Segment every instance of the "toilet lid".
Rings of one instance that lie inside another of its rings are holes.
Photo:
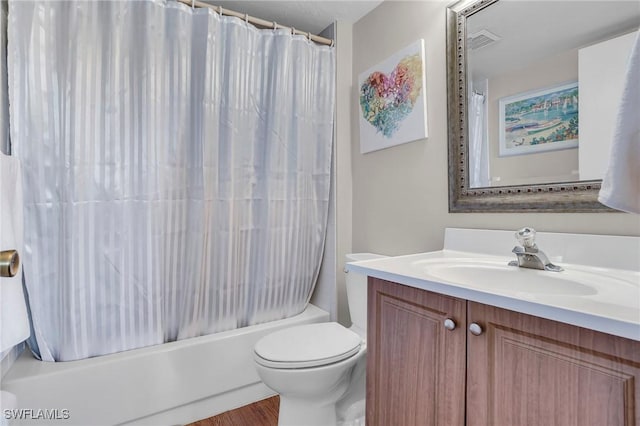
[[[280,368],[306,368],[330,364],[351,357],[360,350],[361,342],[360,336],[337,323],[330,323],[310,324],[288,328],[275,332],[264,337],[257,342],[254,349],[257,362],[267,367]]]

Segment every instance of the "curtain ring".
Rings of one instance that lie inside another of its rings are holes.
[[[219,5],[218,8],[218,12],[221,17],[223,16],[223,9],[221,5]]]
[[[249,16],[246,12],[245,14],[245,18],[244,16],[245,22],[246,23],[248,24],[249,22]]]
[[[335,41],[333,38],[331,41],[330,47],[334,47],[335,43]]]
[[[307,37],[309,42],[310,41],[311,43],[312,39],[311,41],[311,36],[310,32],[307,32]]]
[[[293,37],[296,33],[296,31],[294,27],[291,27],[291,33]]]
[[[277,25],[276,21],[273,21],[273,30],[276,30],[277,29]]]
[[[192,10],[193,9],[195,9],[195,0],[192,0],[191,3]]]

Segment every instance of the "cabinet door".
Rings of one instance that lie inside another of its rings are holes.
[[[467,422],[469,426],[486,425],[607,426],[640,424],[640,342],[476,303],[468,302],[468,321],[482,326],[482,335],[468,335]]]
[[[466,331],[466,301],[369,277],[368,300],[367,409],[366,423],[370,426],[421,426],[438,425],[455,426],[464,424],[465,349]],[[446,329],[444,323],[447,318],[453,320],[457,326],[452,330]]]

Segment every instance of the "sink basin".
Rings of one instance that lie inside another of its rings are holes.
[[[520,293],[556,295],[587,296],[598,294],[598,288],[602,286],[603,279],[609,280],[612,278],[577,270],[567,270],[560,272],[553,272],[508,266],[506,262],[488,260],[484,259],[434,259],[418,261],[414,264],[429,276],[447,282],[467,286],[484,288],[494,290],[503,290]]]
[[[542,246],[548,249],[551,261],[564,268],[561,272],[544,271],[508,266],[516,257],[507,250],[513,243],[513,233],[508,231],[456,229],[447,228],[443,250],[391,257],[347,264],[346,269],[367,276],[460,299],[502,308],[640,341],[640,238],[578,234],[537,233],[542,238]]]

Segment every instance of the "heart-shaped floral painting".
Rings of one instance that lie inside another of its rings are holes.
[[[404,57],[389,75],[378,71],[372,72],[360,87],[360,105],[364,119],[386,137],[390,139],[398,129],[401,123],[411,112],[422,89],[422,62],[419,54]]]

